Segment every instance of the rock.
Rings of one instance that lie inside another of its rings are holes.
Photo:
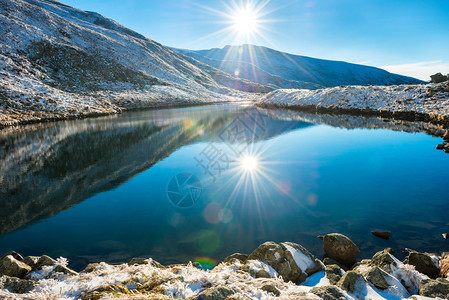
[[[359,285],[363,284],[365,280],[364,280],[363,276],[353,271],[347,271],[337,283],[336,286],[337,286],[344,290],[348,292],[353,293],[358,289]]]
[[[6,275],[12,277],[23,278],[26,274],[32,270],[32,268],[26,264],[16,259],[11,255],[8,255],[0,260],[0,275]]]
[[[13,277],[10,277],[5,275],[1,277],[0,278],[0,289],[7,289],[14,293],[23,294],[21,293],[26,293],[30,291],[36,286],[37,286],[37,282],[30,280],[26,280]]]
[[[36,264],[40,257],[36,256],[28,256],[24,258],[23,261],[25,263],[31,267],[34,268],[35,264]]]
[[[386,248],[383,250],[389,253],[389,254],[394,255],[395,253],[394,249],[393,249],[389,247],[387,248]]]
[[[23,261],[23,257],[18,253],[14,251],[10,251],[4,255],[0,258],[0,260],[9,255],[13,256],[16,260]]]
[[[348,269],[348,267],[333,259],[328,257],[326,257],[323,259],[323,263],[325,266],[330,265],[337,265],[342,269],[345,271],[349,270]]]
[[[383,250],[383,251],[378,252],[374,255],[369,264],[369,265],[378,267],[384,271],[390,274],[392,273],[391,265],[395,266],[396,268],[398,265],[397,260],[389,253],[387,251]]]
[[[371,231],[371,233],[375,236],[385,240],[389,240],[391,233],[390,231]]]
[[[365,277],[367,281],[368,281],[373,284],[376,288],[383,290],[385,290],[390,287],[390,285],[387,281],[387,278],[392,275],[390,275],[378,267],[375,267],[368,271]]]
[[[443,136],[443,140],[447,142],[449,142],[449,131],[446,131],[444,135]]]
[[[322,240],[324,240],[324,236],[320,235],[319,235],[316,237]]]
[[[86,268],[81,272],[84,273],[90,273],[96,270],[101,264],[99,263],[91,263],[86,266]]]
[[[203,300],[224,300],[236,293],[235,292],[235,291],[231,289],[231,288],[224,285],[213,287],[205,290],[195,297],[194,299]]]
[[[33,270],[37,270],[42,269],[43,266],[53,266],[57,264],[57,261],[46,255],[42,255],[38,260],[34,266],[33,265]]]
[[[278,264],[282,262],[284,257],[284,252],[283,248],[279,245],[273,242],[266,242],[262,244],[250,254],[247,258],[247,260],[260,260],[274,267],[274,265]]]
[[[436,73],[436,74],[430,76],[431,80],[430,82],[433,83],[441,83],[446,81],[449,80],[448,75],[444,75],[440,73]]]
[[[357,246],[347,237],[341,234],[337,233],[331,233],[333,234],[328,234],[324,236],[323,243],[324,250],[327,256],[334,259],[343,264],[347,266],[352,266],[356,261],[356,259],[360,252]]]
[[[243,265],[241,269],[246,272],[247,272],[256,278],[271,278],[270,266],[259,260],[247,260],[245,264]]]
[[[72,270],[65,266],[61,265],[57,265],[53,270],[54,272],[58,272],[66,274],[71,276],[75,276],[79,274],[78,273]]]
[[[448,233],[443,233],[442,235],[444,239],[448,239],[449,235]]]
[[[438,258],[434,257],[424,253],[414,252],[410,252],[404,261],[404,263],[409,264],[415,266],[415,269],[421,273],[426,275],[432,278],[436,278],[439,275],[440,271]]]
[[[240,261],[241,263],[245,263],[246,259],[247,261],[248,256],[247,254],[235,253],[227,257],[222,261],[225,263],[227,263],[234,259],[236,259]]]
[[[156,261],[150,258],[132,258],[128,263],[128,265],[143,265],[148,264],[154,267],[161,268],[163,268],[163,265]]]
[[[443,150],[445,148],[445,144],[437,144],[436,149],[439,150]]]
[[[447,282],[437,280],[429,279],[422,279],[419,285],[419,295],[429,297],[434,297],[432,298],[439,297],[445,299],[449,299],[449,282],[445,281]]]
[[[324,300],[346,300],[347,298],[342,290],[336,286],[331,285],[329,286],[315,287],[310,290],[309,292],[316,295]]]
[[[331,285],[335,285],[341,278],[344,274],[345,273],[342,268],[341,268],[337,265],[327,265],[325,268],[325,273],[326,277],[329,281]]]
[[[273,285],[271,284],[266,284],[261,287],[261,290],[265,291],[269,293],[272,293],[274,296],[279,297],[281,293],[279,289]]]
[[[285,259],[287,260],[291,270],[287,277],[286,277],[288,282],[290,280],[295,283],[299,283],[304,282],[306,278],[302,279],[303,275],[309,276],[323,269],[323,265],[320,260],[319,260],[305,248],[301,245],[289,242],[285,242],[280,244],[284,251]],[[281,269],[277,272],[281,275]]]

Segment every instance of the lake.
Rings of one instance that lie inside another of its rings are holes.
[[[218,261],[235,252],[248,253],[265,241],[291,241],[301,244],[322,259],[322,241],[316,236],[337,231],[348,236],[361,248],[361,258],[367,258],[386,247],[395,249],[398,257],[403,259],[405,247],[420,251],[443,251],[449,248],[441,233],[448,232],[449,186],[449,155],[434,148],[442,139],[431,135],[441,134],[441,128],[423,123],[340,115],[326,115],[280,110],[266,110],[247,105],[213,106],[142,111],[91,119],[38,124],[4,129],[0,133],[0,254],[13,249],[25,256],[46,254],[53,257],[67,257],[72,268],[80,270],[89,262],[125,262],[134,257],[151,257],[164,264],[194,261]],[[372,236],[370,230],[388,230],[392,233],[389,242]]]

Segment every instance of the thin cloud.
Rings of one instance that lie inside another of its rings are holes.
[[[386,66],[380,67],[390,72],[413,77],[426,81],[430,80],[430,76],[436,73],[449,74],[449,63],[441,60],[436,61],[422,62],[407,64]]]

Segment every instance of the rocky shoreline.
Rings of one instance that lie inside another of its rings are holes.
[[[124,264],[92,263],[79,273],[67,267],[67,260],[63,258],[53,259],[45,255],[23,257],[12,250],[0,259],[0,299],[7,299],[191,299],[358,299],[449,299],[449,253],[434,254],[422,253],[407,249],[409,253],[403,262],[394,257],[394,251],[388,248],[375,254],[371,259],[358,259],[360,251],[355,243],[342,234],[332,233],[322,237],[325,256],[321,261],[298,243],[286,242],[282,243],[266,242],[262,244],[249,255],[237,253],[231,255],[211,270],[207,270],[197,263],[192,264],[164,266],[150,258],[134,258]]]

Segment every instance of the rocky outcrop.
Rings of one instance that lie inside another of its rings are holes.
[[[332,233],[324,236],[323,241],[323,246],[325,254],[331,258],[347,266],[351,266],[355,263],[358,256],[360,252],[357,246],[347,237],[341,234],[337,233]]]
[[[417,271],[426,275],[432,278],[438,277],[440,273],[439,261],[437,256],[411,251],[404,261],[405,264],[413,265]]]
[[[430,76],[431,80],[430,82],[433,83],[441,83],[449,80],[449,74],[445,75],[444,75],[440,73],[436,73],[436,74]]]
[[[419,294],[423,296],[430,297],[439,297],[445,299],[449,299],[449,282],[443,279],[441,280],[425,279],[420,282],[419,289]]]
[[[6,275],[11,277],[24,278],[26,274],[32,270],[32,268],[26,264],[16,259],[11,255],[7,255],[0,260],[0,275]]]

